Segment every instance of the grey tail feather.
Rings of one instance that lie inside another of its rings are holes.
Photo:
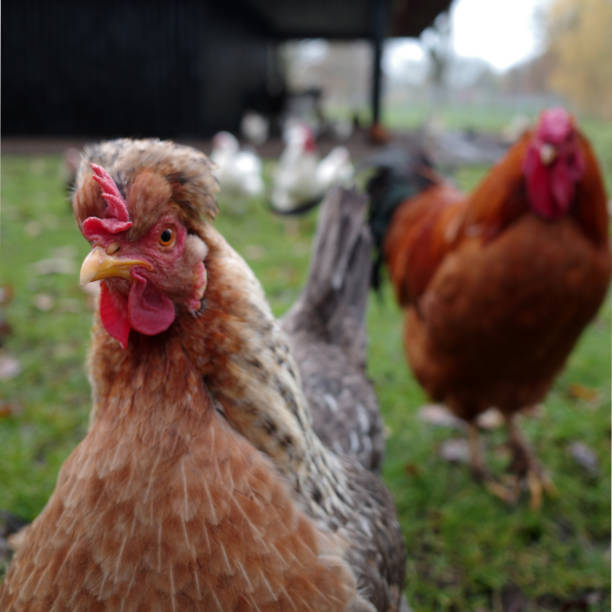
[[[361,364],[365,363],[366,338],[365,323],[372,262],[372,239],[367,223],[368,198],[353,189],[336,188],[329,191],[321,206],[313,248],[308,279],[300,297],[285,317],[284,326],[294,332],[307,329],[311,333],[318,334],[321,340],[340,346],[346,353],[348,357]]]

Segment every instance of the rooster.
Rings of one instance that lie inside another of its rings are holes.
[[[190,148],[159,141],[122,139],[91,147],[84,152],[73,203],[78,226],[92,248],[81,269],[81,283],[102,280],[88,364],[94,402],[89,433],[62,467],[55,490],[43,512],[25,532],[0,591],[1,610],[52,609],[55,602],[77,609],[239,610],[244,609],[353,610],[398,609],[404,572],[404,548],[392,501],[378,477],[351,458],[336,455],[319,440],[287,337],[273,317],[260,286],[249,267],[214,228],[216,183],[206,156]]]
[[[440,179],[434,172],[426,157],[420,152],[398,156],[386,151],[373,163],[379,167],[367,186],[371,199],[371,225],[378,250],[376,269],[385,259],[399,304],[405,309],[404,341],[407,357],[417,379],[434,399],[445,402],[456,415],[467,420],[473,472],[486,481],[490,489],[510,500],[515,498],[523,478],[529,486],[532,506],[539,507],[543,490],[553,491],[553,485],[517,427],[516,416],[520,409],[538,403],[546,394],[586,324],[594,317],[607,292],[611,267],[605,192],[599,168],[590,146],[568,113],[559,108],[543,111],[535,129],[525,134],[467,197]],[[517,477],[510,490],[497,484],[487,472],[479,448],[475,417],[492,405],[499,408],[505,416],[513,458],[511,466]]]

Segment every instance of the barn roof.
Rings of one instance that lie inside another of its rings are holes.
[[[436,16],[450,6],[452,0],[236,0],[231,6],[231,11],[240,11],[253,22],[257,23],[259,29],[269,37],[281,40],[305,38],[321,38],[344,39],[369,38],[373,36],[374,13],[382,6],[386,14],[385,35],[395,37],[417,36],[432,23]]]

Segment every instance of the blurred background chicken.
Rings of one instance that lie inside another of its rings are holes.
[[[355,315],[341,308],[348,322],[354,316],[358,343],[345,368],[364,379],[349,388],[364,405],[355,407],[338,398],[339,411],[346,413],[339,446],[348,456],[338,456],[320,441],[312,426],[309,399],[324,394],[332,398],[340,390],[312,385],[306,395],[286,336],[273,317],[253,272],[210,224],[217,211],[214,195],[216,186],[208,159],[193,149],[153,140],[134,141],[123,139],[88,148],[84,153],[73,204],[78,224],[92,248],[81,269],[81,282],[103,280],[88,366],[94,402],[89,433],[64,464],[50,502],[24,535],[0,591],[1,609],[51,609],[56,601],[84,610],[99,604],[107,608],[218,609],[395,609],[399,608],[404,574],[404,547],[392,500],[379,479],[358,462],[379,467],[381,425],[371,387],[357,366],[363,364],[363,307],[366,285],[351,267],[368,261],[370,243],[364,223],[364,201],[350,197],[332,199],[330,206],[344,209],[327,217],[346,222],[346,207],[356,203],[355,225],[346,224],[351,255],[332,277],[334,288],[350,297],[354,279],[360,292]],[[351,439],[371,435],[370,459]]]
[[[405,310],[404,342],[407,358],[418,380],[433,398],[445,402],[456,415],[468,421],[473,472],[487,480],[491,490],[513,500],[517,490],[503,490],[488,477],[478,444],[475,417],[492,405],[499,408],[505,416],[513,458],[511,468],[521,477],[526,477],[534,507],[540,504],[542,487],[552,491],[552,485],[518,428],[515,417],[520,409],[538,403],[546,394],[586,324],[594,317],[605,295],[611,273],[606,198],[598,164],[589,144],[564,109],[543,111],[534,130],[527,132],[467,197],[436,175],[425,155],[415,152],[385,152],[371,161],[379,169],[368,185],[371,201],[371,224],[378,252],[377,268],[385,260],[398,302]]]
[[[270,199],[274,211],[283,214],[297,214],[305,212],[318,204],[329,189],[334,186],[351,186],[354,173],[348,150],[342,146],[334,147],[322,161],[319,156],[313,131],[307,124],[299,121],[290,121],[285,128],[284,138],[286,145],[276,169]]]
[[[211,158],[216,167],[214,173],[218,181],[224,198],[229,202],[255,197],[261,195],[265,189],[262,174],[262,164],[260,159],[254,151],[241,149],[237,139],[230,132],[224,131],[213,136]]]
[[[270,123],[268,119],[260,114],[253,111],[247,111],[242,115],[240,126],[240,130],[243,137],[253,146],[259,146],[263,144],[267,141],[269,134]]]

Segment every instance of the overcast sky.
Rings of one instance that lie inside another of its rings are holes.
[[[551,0],[454,0],[451,11],[451,18],[453,49],[457,55],[465,57],[475,57],[485,60],[497,70],[502,71],[534,55],[538,50],[539,39],[535,19],[538,9],[548,6]],[[386,68],[392,72],[399,69],[405,59],[419,60],[424,56],[417,39],[397,39],[387,43],[385,58]]]

